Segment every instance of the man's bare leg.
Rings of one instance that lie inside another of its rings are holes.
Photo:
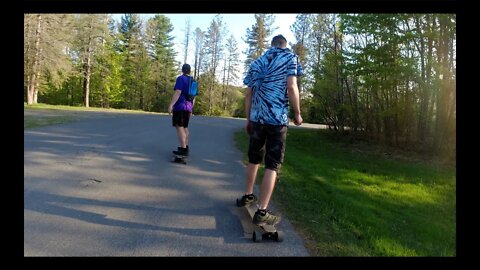
[[[250,163],[247,165],[246,184],[246,194],[252,194],[253,192],[253,190],[259,166],[259,164],[254,164]]]
[[[176,128],[177,135],[180,145],[180,147],[185,148],[186,148],[186,140],[187,134],[186,136],[185,128],[180,126],[176,126],[175,128]]]
[[[265,171],[262,183],[260,188],[259,203],[259,209],[267,209],[270,199],[274,189],[276,180],[277,172],[273,170],[269,169],[265,169]]]

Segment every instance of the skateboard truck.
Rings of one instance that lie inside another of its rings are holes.
[[[252,240],[255,242],[260,242],[265,239],[266,240],[273,240],[277,242],[282,242],[284,238],[284,234],[283,231],[277,231],[279,230],[273,231],[269,231],[262,226],[254,225],[256,226],[260,228],[261,229],[255,229],[252,235]],[[273,228],[273,225],[269,225],[272,226]]]

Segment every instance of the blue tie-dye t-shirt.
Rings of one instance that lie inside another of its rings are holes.
[[[280,125],[288,125],[288,108],[289,104],[287,86],[287,76],[302,76],[302,67],[298,61],[298,57],[287,48],[275,48],[273,47],[268,50],[260,57],[251,64],[243,83],[252,89],[252,102],[250,112],[250,120],[261,124]]]

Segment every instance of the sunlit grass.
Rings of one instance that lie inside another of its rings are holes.
[[[39,127],[51,125],[56,125],[76,121],[80,119],[82,115],[82,112],[96,112],[119,113],[137,113],[151,114],[151,112],[146,112],[138,110],[114,109],[101,108],[89,107],[89,108],[78,106],[52,105],[40,103],[30,105],[24,104],[24,111],[30,111],[41,110],[49,112],[52,112],[52,114],[24,114],[24,129],[34,128]]]
[[[117,109],[113,108],[105,108],[89,107],[87,108],[83,106],[78,106],[56,105],[52,105],[48,104],[40,103],[29,105],[28,105],[24,101],[24,109],[39,109],[58,110],[79,111],[88,111],[107,112],[111,112],[132,113],[144,113],[149,114],[154,113],[156,112],[148,112],[140,110]]]
[[[440,167],[424,162],[388,158],[368,149],[378,148],[371,145],[339,142],[328,135],[328,131],[293,129],[289,129],[288,133],[285,160],[280,173],[280,178],[272,198],[284,214],[292,221],[307,240],[307,245],[315,255],[322,256],[456,256],[456,185],[455,168]],[[243,130],[236,134],[237,146],[246,153],[249,141]]]
[[[68,116],[50,116],[46,117],[24,117],[24,129],[34,128],[44,126],[61,124],[75,121],[77,119],[76,117]]]

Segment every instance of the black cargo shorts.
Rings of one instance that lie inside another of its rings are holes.
[[[256,123],[251,121],[250,124],[250,138],[248,154],[249,162],[253,164],[261,164],[263,157],[265,162],[265,168],[278,172],[283,162],[285,149],[286,138],[288,127],[285,125],[272,125]]]
[[[186,128],[188,128],[190,116],[191,116],[191,112],[184,110],[180,111],[173,111],[172,122],[172,126],[178,126]]]

